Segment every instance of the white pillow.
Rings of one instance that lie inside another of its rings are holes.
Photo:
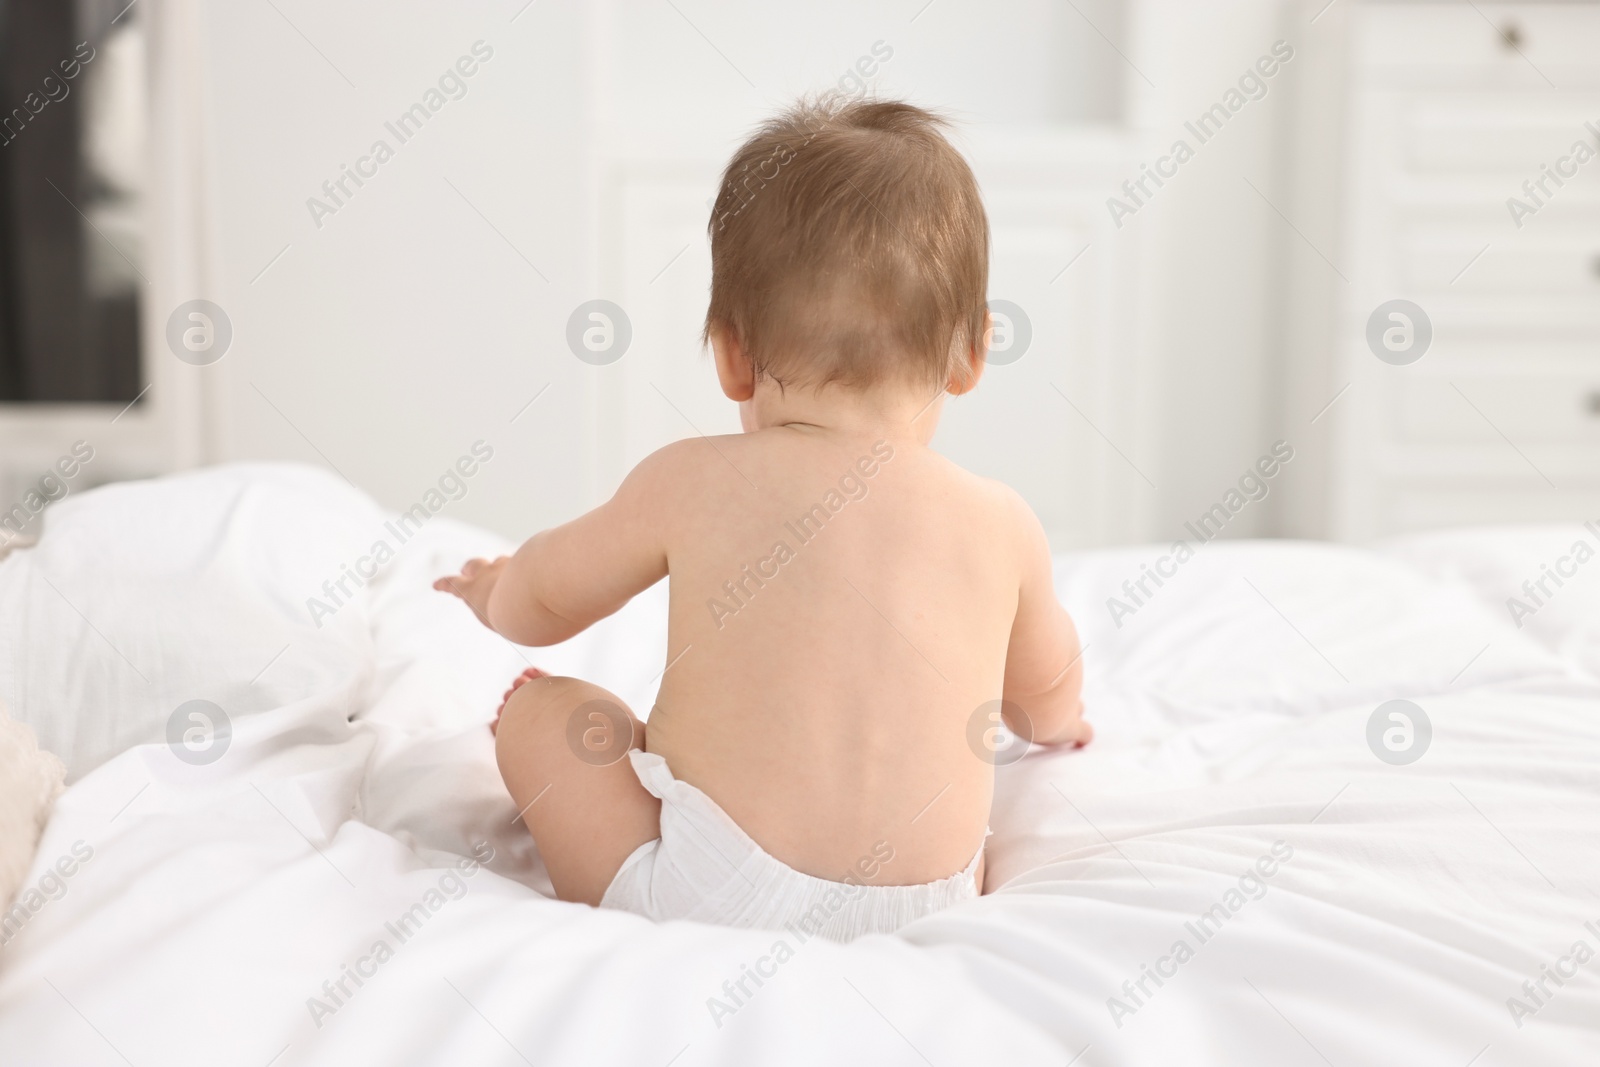
[[[66,769],[59,759],[38,747],[34,734],[25,724],[12,721],[0,705],[0,942],[6,940],[13,931],[6,927],[4,918],[21,883],[30,868],[52,802],[61,789]]]
[[[296,465],[239,465],[189,472],[149,481],[116,483],[72,495],[49,507],[37,546],[0,558],[0,701],[67,765],[69,784],[134,745],[166,742],[178,708],[195,699],[219,705],[237,728],[242,718],[323,694],[356,689],[372,661],[368,591],[345,584],[349,598],[333,618],[312,619],[306,601],[345,573],[385,530],[386,513],[330,472]]]

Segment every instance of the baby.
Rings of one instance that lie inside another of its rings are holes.
[[[826,100],[800,105],[763,125],[727,166],[709,228],[714,271],[705,328],[722,392],[739,404],[743,434],[681,441],[646,457],[604,506],[528,540],[512,557],[472,561],[435,587],[461,597],[487,625],[518,645],[548,646],[576,635],[664,577],[671,579],[667,664],[647,726],[609,692],[587,681],[529,671],[515,682],[498,720],[497,763],[561,898],[646,914],[847,938],[887,930],[980,893],[999,723],[1037,744],[1088,743],[1093,731],[1083,719],[1079,638],[1053,592],[1049,548],[1039,523],[1015,491],[964,471],[929,448],[945,396],[970,392],[986,366],[988,223],[973,174],[930,113],[905,103]]]

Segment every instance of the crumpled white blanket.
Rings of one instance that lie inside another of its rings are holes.
[[[1425,538],[1376,552],[1301,543],[1209,544],[1117,627],[1105,604],[1166,547],[1062,556],[1057,583],[1086,640],[1087,702],[1100,736],[1083,752],[1036,751],[1001,773],[990,841],[989,895],[880,937],[779,946],[772,934],[641,919],[555,901],[495,772],[486,719],[525,658],[426,586],[463,556],[497,550],[500,540],[436,516],[375,581],[317,629],[304,600],[377,537],[387,516],[330,475],[295,467],[235,467],[85,493],[56,506],[38,547],[0,561],[0,696],[68,761],[73,784],[59,800],[28,880],[75,852],[93,851],[0,954],[0,1049],[7,1064],[628,1064],[1004,1063],[1066,1065],[1296,1063],[1588,1067],[1600,1046],[1600,682],[1560,635],[1516,629],[1468,577],[1428,573]],[[525,654],[545,668],[593,677],[644,709],[665,658],[661,587],[567,646]],[[1379,760],[1366,739],[1372,712],[1394,698],[1421,705],[1433,726],[1429,749],[1409,766]],[[228,747],[214,763],[185,762],[167,740],[168,717],[196,698],[226,710]],[[1570,611],[1594,619],[1600,595],[1574,584]],[[1539,540],[1496,532],[1482,552]]]

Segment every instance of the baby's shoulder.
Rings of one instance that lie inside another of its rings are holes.
[[[759,466],[759,454],[750,450],[747,434],[686,438],[664,446],[649,454],[632,469],[624,481],[624,492],[631,486],[638,492],[648,495],[658,507],[667,508],[706,502],[717,497],[757,490],[753,473]]]
[[[1004,482],[978,475],[942,456],[937,456],[937,462],[942,476],[954,491],[962,495],[968,503],[981,509],[998,523],[1017,525],[1032,519],[1033,513],[1020,493]]]

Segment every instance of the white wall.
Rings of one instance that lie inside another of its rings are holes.
[[[1294,235],[1278,212],[1286,210],[1281,142],[1305,61],[1300,52],[1268,80],[1266,96],[1247,104],[1204,145],[1183,127],[1213,105],[1280,38],[1297,47],[1316,27],[1291,23],[1279,0],[1215,0],[1199,6],[1188,0],[1151,0],[1134,6],[1132,61],[1139,71],[1130,73],[1130,121],[1163,153],[1181,136],[1196,153],[1125,227],[1150,227],[1155,244],[1145,278],[1152,364],[1156,369],[1158,499],[1154,537],[1180,537],[1184,520],[1195,518],[1218,500],[1280,435],[1301,441],[1277,419],[1284,289],[1279,258]],[[1228,526],[1226,537],[1274,533],[1271,507],[1248,507]],[[1292,462],[1280,477],[1286,482],[1298,473]]]
[[[206,12],[222,303],[235,320],[235,348],[218,364],[214,453],[217,459],[290,458],[331,465],[389,506],[407,507],[477,438],[493,444],[497,455],[450,513],[512,532],[571,513],[590,497],[583,475],[585,371],[561,345],[567,312],[594,291],[596,269],[589,214],[592,182],[583,146],[590,129],[584,20],[579,4],[539,2],[512,21],[514,5],[284,3],[269,5],[212,4]],[[403,146],[385,128],[479,40],[494,52],[468,80],[466,97],[449,102]],[[306,202],[381,137],[397,150],[336,214],[315,226]],[[513,425],[510,418],[546,384],[549,391]]]

